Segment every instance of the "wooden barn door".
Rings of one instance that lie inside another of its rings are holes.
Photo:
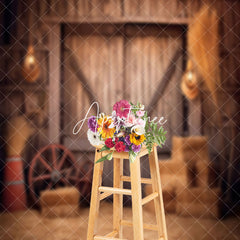
[[[122,26],[112,25],[80,25],[76,28],[71,27],[66,27],[65,34],[64,49],[64,70],[63,93],[64,102],[63,109],[64,120],[63,125],[65,139],[64,143],[73,150],[88,150],[87,143],[78,139],[86,139],[87,124],[85,124],[83,129],[77,137],[72,134],[73,125],[79,120],[83,119],[94,97],[99,103],[102,112],[111,113],[113,104],[120,99],[126,99],[135,103],[139,101],[143,103],[149,108],[154,96],[156,99],[159,84],[163,78],[167,68],[174,63],[175,71],[168,84],[163,94],[159,94],[159,101],[157,100],[151,115],[153,117],[159,117],[164,116],[168,121],[165,126],[168,132],[166,145],[169,150],[172,135],[177,135],[182,134],[183,128],[183,117],[182,96],[179,88],[182,69],[182,65],[183,57],[172,63],[172,59],[176,51],[182,49],[183,41],[183,30],[179,27],[168,26],[162,27],[155,25],[131,25]],[[76,65],[69,61],[73,57],[75,60]],[[91,112],[96,115],[96,110]]]
[[[182,134],[182,96],[179,88],[182,69],[182,59],[180,56],[177,61],[172,61],[177,52],[182,49],[182,44],[183,38],[181,29],[174,27],[165,27],[161,28],[158,26],[145,26],[141,28],[133,26],[126,27],[125,62],[125,80],[126,84],[125,93],[126,98],[131,100],[133,103],[139,101],[145,104],[148,111],[151,111],[151,118],[158,117],[158,119],[163,116],[168,120],[165,127],[168,132],[166,146],[170,147],[172,135],[177,135]],[[173,67],[172,70],[175,70],[171,78],[167,79],[166,87],[163,93],[159,92],[161,88],[159,88],[168,68]],[[155,103],[154,106],[150,103]]]

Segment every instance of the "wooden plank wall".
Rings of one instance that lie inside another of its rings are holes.
[[[111,106],[110,104],[115,102],[119,99],[123,99],[123,94],[122,90],[123,84],[123,38],[118,35],[110,37],[105,35],[87,35],[80,27],[79,31],[68,36],[66,40],[66,46],[72,50],[79,64],[79,67],[88,81],[89,86],[99,103],[102,111],[106,113],[111,113]],[[83,119],[88,109],[91,104],[84,90],[85,86],[83,86],[80,80],[76,78],[70,66],[66,64],[64,68],[66,78],[66,84],[64,80],[64,96],[66,97],[64,101],[68,104],[69,114],[65,114],[66,118],[64,122],[68,123],[65,130],[67,135],[72,135],[72,129],[77,120]],[[95,111],[91,113],[96,115],[96,111]],[[70,75],[67,74],[71,71]],[[70,91],[68,90],[70,86]],[[86,124],[85,129],[86,131]]]
[[[72,50],[79,63],[79,67],[88,81],[90,87],[96,96],[102,111],[107,113],[111,113],[113,104],[117,101],[124,98],[136,103],[138,100],[148,106],[155,92],[156,88],[176,50],[181,48],[182,42],[181,36],[182,32],[181,29],[174,27],[167,31],[157,26],[149,26],[139,31],[139,26],[127,26],[122,29],[122,32],[112,35],[107,34],[111,31],[111,26],[100,27],[102,32],[98,33],[95,31],[86,33],[85,27],[75,28],[74,33],[70,33],[71,29],[67,30],[66,46]],[[74,125],[78,119],[83,119],[90,104],[84,88],[79,80],[74,75],[69,64],[64,64],[65,73],[64,88],[64,101],[66,105],[65,110],[65,135],[72,136],[72,130]],[[152,116],[163,116],[167,118],[169,122],[166,126],[169,133],[168,144],[170,144],[172,134],[182,134],[181,123],[181,94],[179,90],[178,81],[182,63],[180,60],[177,64],[177,71]],[[172,110],[177,106],[179,111]]]
[[[50,30],[44,20],[45,16],[70,17],[77,18],[82,16],[86,18],[103,17],[108,17],[111,23],[111,17],[119,17],[123,16],[128,18],[139,17],[152,18],[161,16],[168,19],[176,18],[180,20],[187,17],[191,18],[203,3],[209,2],[215,6],[220,17],[221,55],[221,74],[223,83],[230,95],[236,95],[236,89],[239,84],[239,66],[240,52],[238,47],[240,31],[239,17],[240,2],[236,0],[203,1],[181,0],[164,1],[154,0],[93,0],[89,1],[85,0],[77,1],[73,0],[65,1],[40,0],[28,2],[24,1],[19,3],[19,21],[15,41],[16,42],[27,46],[28,34],[25,29],[28,24],[27,8],[29,5],[34,13],[34,42],[39,45],[45,45],[48,41],[47,32]],[[146,77],[151,78],[152,83],[157,80],[157,76],[161,76],[162,70],[167,64],[169,57],[173,54],[173,50],[181,42],[173,40],[170,33],[170,38],[163,41],[152,35],[141,37],[128,36],[136,44],[128,44],[125,56],[123,48],[128,40],[119,33],[113,34],[113,38],[109,39],[106,35],[81,34],[81,38],[76,35],[87,31],[83,29],[67,38],[65,44],[77,50],[78,61],[91,86],[95,88],[94,81],[98,82],[97,88],[102,89],[102,93],[95,93],[102,96],[100,104],[107,113],[111,108],[106,103],[109,96],[111,103],[123,97],[138,99],[139,90],[135,92],[127,91],[123,96],[121,90],[126,84],[123,79],[130,79],[134,76],[144,87],[144,102],[148,100],[152,93],[154,84],[149,84],[143,81]],[[68,93],[64,92],[65,108],[70,110],[74,117],[72,121],[67,114],[64,115],[65,119],[64,133],[69,134],[74,120],[82,117],[86,110],[89,103],[81,88],[80,83],[75,83],[80,86],[76,90],[71,81],[79,82],[69,71],[65,69],[64,76],[64,83],[69,89]],[[4,61],[1,61],[1,83],[6,84],[6,73],[9,77],[11,84],[19,85],[19,80],[18,66],[24,54],[17,50],[4,52]],[[0,112],[5,116],[21,112],[23,99],[23,95],[18,91],[14,91],[10,94],[5,90],[0,92],[4,100]],[[216,132],[209,120],[209,115],[214,111],[212,102],[204,99],[202,108],[204,117],[202,122],[203,126],[202,132],[214,136]],[[174,114],[168,119],[175,119],[180,113],[167,111],[179,100],[180,95],[169,100],[168,96],[164,96],[163,100],[156,109],[164,114]],[[48,84],[48,58],[45,50],[39,50],[36,55],[41,63],[42,74],[38,84]],[[137,69],[143,68],[148,70],[141,72],[137,70],[135,75],[133,70],[129,71],[122,66],[123,55],[132,60]],[[237,107],[236,98],[227,97],[229,99],[224,105],[225,110],[231,109],[235,114]],[[149,59],[140,56],[139,62],[134,56],[137,48],[142,48],[143,54],[150,55]],[[159,57],[153,53],[161,51],[160,47],[172,46]],[[106,26],[107,30],[99,30],[99,32],[119,32],[115,29],[109,31],[110,26]],[[172,86],[168,87],[166,95],[173,95]],[[178,79],[177,72],[171,84],[175,86]],[[77,26],[70,25],[71,30],[73,34]],[[169,122],[173,127],[177,130],[177,123]],[[114,85],[109,79],[117,78]],[[109,82],[109,89],[105,85],[105,81]],[[72,96],[73,91],[77,91],[76,95]],[[87,63],[84,67],[83,58]],[[102,71],[107,67],[109,71]],[[109,93],[110,88],[115,90]],[[139,28],[140,33],[144,27]],[[97,69],[96,73],[91,69]],[[212,149],[214,152],[214,140]],[[126,30],[131,27],[127,25]],[[226,97],[222,97],[223,102]],[[96,52],[99,46],[100,50]],[[111,68],[108,67],[111,62]]]

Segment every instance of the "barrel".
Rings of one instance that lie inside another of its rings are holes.
[[[20,156],[12,156],[6,158],[6,162],[4,172],[4,183],[3,198],[3,202],[4,210],[9,211],[11,211],[22,210],[26,208],[26,193],[24,180],[23,171],[23,162]]]

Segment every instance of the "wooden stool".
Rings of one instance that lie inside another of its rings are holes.
[[[123,159],[129,159],[129,156],[127,152],[123,152],[119,153],[115,151],[113,153],[114,168],[113,181],[113,188],[101,186],[102,182],[103,162],[96,163],[94,167],[93,181],[91,199],[88,227],[87,240],[98,240],[123,239],[122,232],[122,226],[133,226],[134,240],[144,240],[143,230],[144,228],[150,230],[158,231],[159,240],[167,240],[167,235],[165,217],[163,202],[157,153],[156,145],[154,147],[149,157],[149,161],[151,176],[151,178],[141,178],[140,165],[140,157],[148,154],[147,148],[143,148],[133,163],[129,161],[130,167],[130,177],[126,176],[123,176]],[[96,221],[98,216],[100,199],[101,200],[111,195],[113,193],[113,231],[104,236],[96,235]],[[154,201],[157,225],[149,224],[143,224],[142,206],[152,200]],[[132,195],[132,206],[133,220],[132,222],[123,220],[123,195]],[[141,187],[141,183],[148,184],[152,184],[153,193],[142,199]],[[103,156],[109,153],[109,151],[99,152],[96,148],[95,158],[95,162]],[[131,189],[123,189],[123,181],[131,182]]]

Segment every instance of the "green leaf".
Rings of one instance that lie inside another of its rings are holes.
[[[139,154],[132,151],[129,151],[129,159],[132,164],[136,158],[137,156]]]
[[[153,131],[154,133],[157,132],[157,124],[153,124]]]
[[[109,148],[105,145],[98,151],[101,152],[107,150],[111,149]]]
[[[105,156],[107,156],[107,160],[110,160],[108,161],[112,160],[113,152],[110,153]]]
[[[107,160],[111,160],[112,159],[112,155],[113,153],[112,152],[104,156],[95,162],[96,163],[97,163]]]

